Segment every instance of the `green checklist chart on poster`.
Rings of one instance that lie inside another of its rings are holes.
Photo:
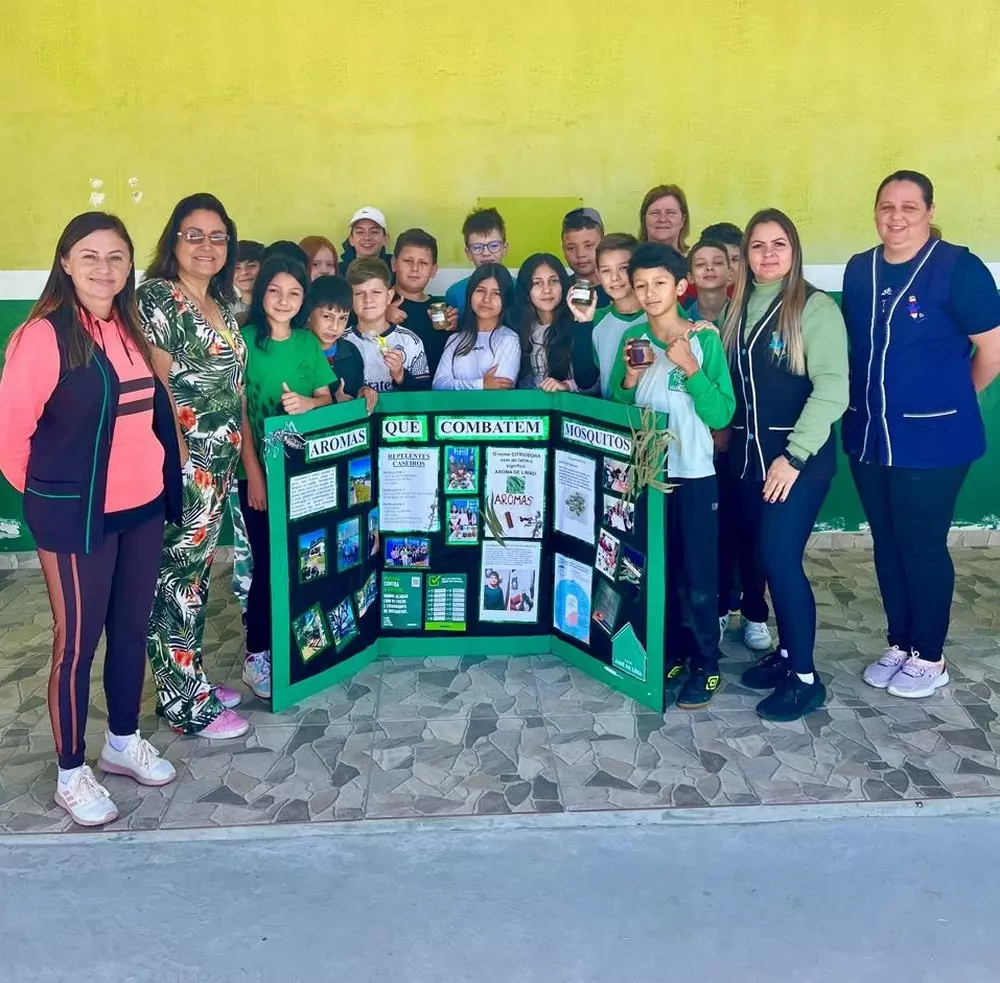
[[[428,392],[383,394],[370,417],[359,400],[267,421],[265,444],[272,568],[272,708],[276,711],[353,675],[379,656],[426,658],[547,655],[559,657],[648,707],[662,710],[665,576],[664,540],[666,495],[636,483],[636,435],[643,422],[640,410],[576,394],[505,391],[476,393]]]

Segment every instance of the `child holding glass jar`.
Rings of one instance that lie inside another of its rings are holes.
[[[637,324],[625,330],[609,385],[612,400],[639,405],[667,414],[672,438],[667,451],[666,476],[673,488],[667,499],[667,604],[664,682],[670,688],[683,681],[676,703],[680,709],[696,709],[708,705],[720,685],[718,599],[718,498],[712,430],[728,426],[736,406],[729,369],[719,335],[713,329],[699,329],[679,312],[677,300],[687,287],[688,263],[676,249],[661,243],[644,243],[637,248],[629,263],[629,275],[635,295],[648,318],[648,324]]]

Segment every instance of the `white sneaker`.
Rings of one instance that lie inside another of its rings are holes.
[[[98,782],[89,766],[83,765],[64,788],[58,785],[54,798],[56,804],[66,810],[76,824],[88,827],[104,825],[118,818],[119,813],[107,790]]]
[[[752,651],[767,651],[773,648],[773,644],[769,629],[766,623],[759,623],[746,620],[743,625],[743,638],[745,646]]]
[[[250,687],[255,696],[264,700],[271,700],[271,655],[268,651],[248,655],[245,660],[242,677],[243,682]]]
[[[146,740],[142,739],[138,730],[130,739],[124,750],[116,751],[110,743],[110,735],[106,734],[105,742],[98,760],[98,765],[105,773],[128,776],[145,786],[160,786],[168,784],[176,778],[176,771],[173,765],[161,757],[156,749]]]

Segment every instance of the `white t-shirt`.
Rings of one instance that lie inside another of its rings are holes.
[[[629,327],[646,322],[646,314],[641,310],[632,314],[621,314],[613,307],[604,308],[605,313],[598,312],[592,334],[592,342],[600,373],[600,391],[603,398],[607,399],[610,391],[610,379],[614,363],[618,356],[622,336]]]
[[[635,391],[636,405],[646,406],[668,415],[668,428],[674,438],[668,445],[667,458],[667,477],[699,478],[714,475],[714,445],[709,427],[699,417],[686,387],[686,375],[667,355],[660,341],[649,332],[644,332],[641,336],[651,340],[655,362],[640,375]],[[703,352],[699,339],[693,334],[689,340],[692,352],[699,365],[703,365]]]
[[[356,329],[344,335],[343,339],[353,344],[361,353],[364,365],[364,380],[366,385],[377,392],[390,392],[399,388],[393,380],[383,357],[383,352],[396,347],[402,351],[404,370],[417,379],[429,377],[429,370],[426,355],[422,341],[416,333],[402,326],[395,326],[381,335],[362,333]]]
[[[513,330],[505,326],[500,326],[492,331],[479,332],[474,347],[466,354],[459,356],[454,355],[461,340],[459,332],[451,336],[446,344],[433,380],[433,390],[483,390],[483,376],[492,367],[496,367],[496,377],[510,379],[516,384],[521,362],[520,340]]]

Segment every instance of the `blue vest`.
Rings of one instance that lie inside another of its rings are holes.
[[[763,481],[770,464],[785,452],[790,436],[814,387],[808,375],[796,375],[788,370],[783,359],[775,355],[772,342],[777,327],[782,298],[778,295],[747,337],[744,332],[749,295],[748,291],[741,318],[738,333],[739,343],[731,358],[731,375],[736,401],[729,452],[730,467],[734,476],[748,480]],[[817,453],[809,457],[802,471],[803,476],[831,479],[836,469],[835,444],[831,428],[831,435]],[[806,299],[817,289],[806,284]]]
[[[842,305],[850,346],[850,404],[841,424],[845,453],[861,462],[912,468],[951,467],[971,462],[983,455],[986,448],[984,426],[971,375],[972,344],[956,323],[948,307],[953,265],[966,248],[931,238],[914,259],[913,274],[892,299],[888,312],[882,314],[879,300],[884,286],[879,281],[881,246],[852,257],[845,270]]]
[[[103,351],[95,345],[89,364],[69,370],[66,366],[65,336],[75,312],[60,309],[46,316],[55,329],[61,360],[59,381],[46,404],[31,441],[23,505],[25,521],[39,548],[54,552],[91,554],[100,548],[104,538],[105,498],[109,457],[114,432],[120,389],[118,377]],[[154,374],[153,430],[166,451],[163,472],[167,520],[179,524],[182,510],[182,481],[174,415],[166,390]]]

